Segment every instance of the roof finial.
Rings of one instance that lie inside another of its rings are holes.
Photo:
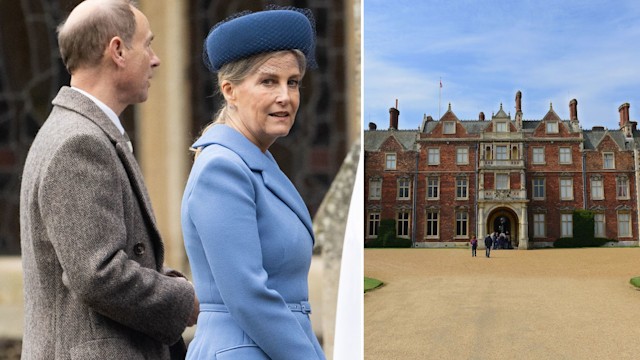
[[[552,106],[552,102],[550,100],[550,110],[553,110]]]
[[[451,104],[449,101],[448,107],[448,111],[451,111]]]

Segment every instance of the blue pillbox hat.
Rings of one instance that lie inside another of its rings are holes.
[[[222,21],[213,27],[205,40],[203,57],[206,66],[214,73],[220,70],[223,65],[257,54],[276,51],[298,49],[304,54],[310,66],[315,66],[315,38],[314,21],[311,12],[305,9],[294,9],[296,10],[284,9],[267,10],[253,13],[244,13],[239,16]]]

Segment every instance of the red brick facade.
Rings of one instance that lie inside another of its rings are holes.
[[[581,130],[577,116],[577,100],[569,103],[572,120],[562,120],[551,107],[543,119],[523,121],[518,92],[516,96],[516,115],[514,120],[502,108],[487,121],[481,112],[478,121],[459,120],[450,107],[438,122],[426,117],[420,130],[397,130],[399,110],[390,108],[390,130],[376,130],[373,125],[365,134],[365,241],[376,238],[379,221],[386,219],[397,220],[397,236],[410,238],[417,247],[440,247],[466,245],[473,234],[482,237],[493,231],[508,232],[514,247],[529,248],[550,246],[560,237],[572,237],[572,212],[578,208],[596,211],[596,236],[614,239],[625,245],[638,245],[637,158],[635,123],[628,120],[628,103],[620,107],[620,130],[609,130],[599,127],[588,130]]]

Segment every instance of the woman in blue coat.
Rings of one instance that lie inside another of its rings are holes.
[[[205,63],[218,77],[219,90],[226,101],[213,122],[193,145],[198,154],[189,177],[182,203],[182,221],[185,246],[190,262],[201,310],[195,336],[188,349],[187,359],[296,359],[314,360],[326,358],[310,326],[307,280],[314,240],[310,215],[297,190],[280,169],[268,149],[278,137],[286,136],[293,124],[300,100],[299,86],[309,61],[313,62],[315,36],[310,13],[296,10],[270,10],[242,15],[214,26],[205,42]]]

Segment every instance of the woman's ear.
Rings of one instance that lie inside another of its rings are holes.
[[[224,96],[225,100],[229,103],[235,100],[235,91],[234,86],[230,81],[226,80],[224,80],[221,84],[220,86],[222,95]]]

